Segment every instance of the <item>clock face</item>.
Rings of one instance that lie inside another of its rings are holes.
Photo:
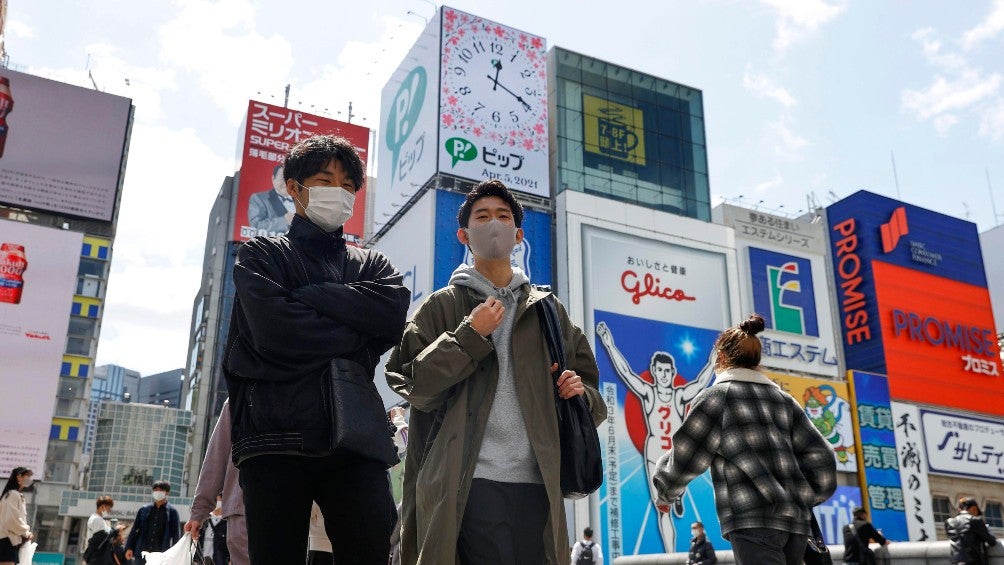
[[[547,141],[546,82],[545,48],[543,39],[461,12],[444,7],[443,14],[442,75],[440,104],[441,110],[441,127],[448,132],[476,142],[527,153],[542,151],[546,154]]]

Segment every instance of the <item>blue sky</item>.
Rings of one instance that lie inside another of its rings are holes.
[[[894,152],[902,200],[976,222],[982,232],[1004,219],[1004,0],[942,1],[733,0],[592,2],[564,0],[455,0],[451,6],[545,37],[549,46],[556,45],[701,89],[704,95],[712,203],[726,199],[784,213],[803,211],[810,197],[822,205],[862,188],[896,198],[892,159]],[[88,70],[101,90],[132,98],[136,113],[97,363],[116,363],[148,374],[185,366],[192,301],[198,288],[208,211],[224,177],[233,173],[240,118],[249,98],[281,102],[286,83],[291,85],[290,106],[344,120],[351,100],[355,123],[377,127],[380,90],[434,11],[432,0],[383,0],[376,2],[189,0],[145,2],[98,0],[82,3],[41,0],[10,3],[5,39],[12,69],[91,87]],[[998,218],[993,217],[986,170],[995,189]]]

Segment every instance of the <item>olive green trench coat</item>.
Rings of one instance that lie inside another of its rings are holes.
[[[401,516],[401,552],[403,564],[447,565],[457,562],[457,541],[477,458],[498,382],[498,363],[490,340],[483,339],[464,319],[480,301],[470,287],[450,286],[431,294],[407,325],[400,345],[393,350],[385,370],[389,385],[412,404]],[[543,534],[547,563],[568,564],[569,545],[563,500],[560,489],[560,448],[550,358],[534,304],[551,293],[524,284],[513,327],[512,348],[518,402],[524,416],[528,436],[545,484],[550,512]],[[586,389],[585,396],[596,426],[606,418],[606,408],[598,391],[598,368],[587,338],[570,320],[562,304],[558,304],[567,365],[581,377]]]

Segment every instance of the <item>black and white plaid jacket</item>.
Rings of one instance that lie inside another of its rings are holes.
[[[710,466],[715,489],[716,506],[724,537],[734,530],[750,528],[770,528],[798,534],[810,534],[809,513],[811,508],[829,498],[836,490],[836,462],[831,448],[794,399],[760,372],[748,369],[729,369],[717,375],[715,384],[701,392],[694,400],[682,425],[673,436],[673,448],[660,459],[653,481],[658,491],[660,504],[669,504],[682,494],[687,484]]]

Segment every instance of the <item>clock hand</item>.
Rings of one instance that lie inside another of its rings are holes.
[[[501,61],[497,59],[493,59],[492,62],[493,66],[496,70],[495,76],[493,80],[493,91],[497,90],[498,82],[498,77],[502,67]]]
[[[495,86],[501,87],[504,90],[516,98],[516,100],[520,102],[523,107],[525,111],[529,111],[531,107],[523,98],[515,93],[504,85],[498,82],[497,78],[493,78],[489,75],[485,75],[491,80],[492,80]],[[495,90],[494,85],[492,89]]]

